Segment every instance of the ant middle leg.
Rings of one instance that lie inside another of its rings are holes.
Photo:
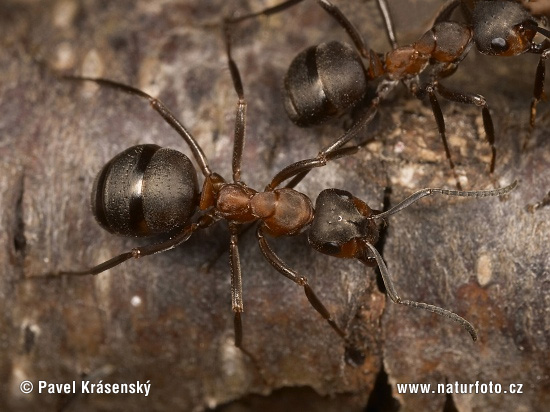
[[[234,344],[237,348],[242,349],[242,325],[241,314],[244,309],[242,291],[242,274],[238,246],[238,225],[234,224],[229,224],[230,234],[230,247],[229,251],[230,261],[231,283],[231,289],[232,309],[234,313]]]
[[[398,47],[397,39],[395,33],[394,26],[390,11],[389,12],[389,7],[386,0],[377,0],[377,5],[384,21],[386,34],[391,45],[393,50]]]
[[[231,290],[232,310],[234,314],[234,319],[233,323],[234,331],[234,346],[239,349],[242,353],[250,359],[263,383],[268,384],[267,380],[264,376],[260,363],[252,353],[247,348],[243,346],[243,337],[242,314],[244,310],[242,284],[242,274],[238,246],[239,224],[229,223],[230,237],[230,245],[229,249],[230,261],[231,283]]]
[[[246,102],[244,96],[244,89],[238,67],[232,57],[231,50],[232,39],[231,36],[231,32],[228,21],[223,21],[223,27],[228,64],[233,84],[238,97],[235,123],[233,153],[232,159],[233,181],[234,183],[240,182],[241,174],[242,152],[243,154],[245,140],[246,118]]]

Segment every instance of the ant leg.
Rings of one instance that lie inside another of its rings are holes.
[[[331,15],[346,32],[363,58],[368,59],[370,55],[369,50],[364,41],[358,30],[354,26],[347,18],[337,6],[333,5],[330,1],[326,0],[317,0],[318,4],[330,15]],[[383,13],[382,8],[379,0],[379,5]],[[382,16],[385,18],[387,17],[384,15]],[[390,24],[391,26],[391,19]],[[387,6],[386,9],[387,12]],[[389,19],[389,13],[388,16]]]
[[[241,166],[242,154],[244,146],[246,119],[246,103],[244,97],[244,91],[240,74],[237,66],[231,55],[231,25],[235,20],[226,19],[224,22],[224,31],[227,57],[233,83],[239,99],[236,112],[235,133],[234,147],[232,164],[233,170],[233,178],[234,182],[240,181]],[[369,109],[362,118],[337,140],[325,148],[319,153],[318,158],[326,157],[325,162],[331,159],[330,155],[344,145],[350,140],[367,124],[371,121],[375,114],[380,99],[375,98]],[[322,7],[330,13],[335,13],[343,19],[347,21],[339,9],[326,0],[318,0]],[[307,172],[302,172],[303,174],[291,183],[293,188],[306,176]],[[279,8],[278,11],[297,3],[295,2],[288,2],[284,8]],[[282,178],[281,182],[297,174],[297,172],[287,177]],[[313,166],[306,170],[324,165],[324,163]],[[272,188],[278,187],[279,182]],[[267,187],[271,187],[274,183],[273,182]],[[274,180],[278,180],[277,176]]]
[[[326,165],[328,161],[354,154],[359,150],[359,146],[354,146],[350,147],[346,147],[335,150],[326,155],[321,153],[317,157],[296,162],[286,167],[276,174],[270,183],[266,186],[265,191],[272,191],[280,185],[284,181],[295,176],[300,180],[307,175],[310,170],[317,167],[321,167]],[[292,183],[298,179],[294,179],[285,187],[293,187]]]
[[[239,224],[229,223],[230,235],[230,248],[229,252],[230,256],[231,283],[232,309],[234,313],[234,346],[237,348],[249,358],[256,369],[261,380],[266,384],[268,383],[263,374],[261,366],[255,356],[242,345],[243,337],[243,331],[241,314],[244,310],[243,302],[242,283],[242,274],[238,246]]]
[[[462,5],[463,0],[451,0],[442,6],[437,13],[432,26],[438,23],[443,22],[449,21],[451,15],[458,6]]]
[[[393,85],[385,85],[379,86],[376,97],[372,99],[371,103],[367,111],[362,114],[360,118],[353,126],[334,142],[327,146],[318,153],[317,159],[322,159],[340,150],[340,148],[352,139],[357,136],[360,131],[373,120],[377,112],[380,103],[395,87],[398,83],[394,81]],[[294,188],[309,172],[312,168],[322,166],[325,164],[314,165],[304,170],[300,170],[302,162],[297,162],[288,166],[276,175],[272,182],[268,187],[274,188],[287,179],[293,177],[292,179],[285,187],[290,188]],[[362,143],[354,146],[349,146],[350,150],[354,148],[357,150],[366,143]],[[330,158],[333,159],[353,153],[347,153]],[[345,148],[341,151],[345,151]]]
[[[229,227],[231,235],[230,240],[230,248],[229,252],[230,256],[231,284],[232,309],[234,313],[234,328],[235,338],[234,345],[240,349],[242,348],[242,327],[241,314],[244,310],[242,292],[242,276],[238,246],[238,225],[230,223]]]
[[[526,137],[523,145],[522,150],[526,150],[533,131],[534,130],[536,115],[536,107],[538,103],[544,96],[545,67],[546,60],[550,54],[550,49],[545,49],[541,54],[537,67],[534,86],[533,96],[530,109],[530,114],[529,131]]]
[[[310,303],[314,308],[327,322],[346,343],[349,344],[345,333],[336,323],[333,319],[330,313],[315,294],[313,291],[306,278],[300,275],[286,265],[275,253],[271,248],[266,240],[261,226],[259,226],[256,233],[260,249],[267,261],[279,272],[286,277],[294,282],[298,285],[303,287],[307,298]]]
[[[280,12],[285,10],[303,1],[304,0],[288,0],[279,4],[265,9],[260,11],[247,14],[233,18],[227,19],[227,23],[238,23],[242,21],[261,16],[269,16]]]
[[[298,161],[286,167],[274,176],[271,182],[266,188],[266,190],[272,190],[279,186],[284,181],[292,177],[292,180],[284,187],[293,188],[308,174],[311,169],[324,166],[329,161],[356,153],[362,145],[361,144],[347,147],[342,147],[359,133],[366,125],[372,121],[377,111],[380,99],[375,97],[368,110],[363,115],[360,120],[356,123],[340,137],[332,143],[321,150],[315,158]]]
[[[386,0],[377,0],[377,4],[380,12],[383,18],[385,25],[386,34],[391,45],[392,49],[396,49],[398,46],[390,11]],[[456,0],[454,1],[460,1]]]
[[[384,218],[394,214],[406,208],[424,197],[439,194],[448,196],[467,197],[473,197],[480,198],[506,195],[514,189],[517,185],[517,180],[509,185],[498,189],[471,191],[466,191],[452,190],[436,188],[428,188],[417,191],[405,199],[395,206],[386,211],[371,215],[366,219],[373,219]]]
[[[543,199],[538,202],[534,204],[528,204],[526,207],[527,211],[531,213],[534,213],[537,209],[550,205],[550,192],[548,192],[543,198]]]
[[[337,22],[346,32],[362,56],[365,58],[369,58],[369,50],[359,32],[341,11],[340,9],[327,0],[317,0],[317,2],[330,16],[334,18]],[[272,15],[285,10],[299,3],[304,0],[287,0],[275,6],[256,12],[233,18],[227,19],[226,22],[231,24],[238,23],[245,20],[263,15],[264,16]]]
[[[380,254],[372,244],[365,240],[363,240],[364,245],[373,253],[378,265],[388,295],[393,302],[399,304],[427,310],[450,319],[458,323],[466,329],[475,342],[477,339],[477,333],[472,324],[465,319],[450,311],[437,306],[420,302],[406,300],[402,300],[397,294],[393,282],[390,277],[389,272]]]
[[[75,81],[88,81],[93,82],[101,86],[108,87],[128,93],[148,100],[153,109],[159,113],[164,119],[185,141],[191,150],[196,161],[205,177],[209,177],[212,173],[208,165],[207,159],[199,144],[194,138],[161,101],[138,89],[128,85],[107,79],[67,75],[62,78]]]
[[[80,271],[62,271],[47,274],[43,276],[33,277],[33,279],[48,279],[57,278],[60,276],[73,276],[96,275],[114,267],[132,258],[137,259],[146,256],[167,251],[175,247],[188,240],[193,233],[198,229],[206,228],[216,222],[218,219],[208,214],[201,216],[198,222],[190,224],[184,227],[180,232],[173,236],[168,240],[160,243],[132,249],[131,251],[123,253],[89,269]]]
[[[240,182],[242,155],[244,147],[246,122],[246,103],[244,97],[244,91],[240,74],[237,66],[231,55],[231,37],[230,26],[228,22],[224,20],[224,31],[227,59],[234,87],[238,97],[238,102],[237,104],[234,137],[234,143],[232,163],[233,175],[233,180],[235,183]]]
[[[475,94],[458,92],[450,90],[438,83],[435,87],[438,93],[444,98],[451,101],[473,105],[482,108],[482,116],[486,140],[489,144],[491,148],[491,153],[492,153],[490,165],[490,174],[494,173],[496,157],[495,138],[493,121],[485,98],[481,95]]]
[[[436,95],[434,91],[434,87],[431,85],[427,85],[424,89],[413,91],[417,98],[423,100],[423,92],[428,94],[432,109],[438,128],[439,134],[441,138],[444,148],[447,160],[452,173],[455,179],[457,189],[461,190],[462,189],[457,172],[456,173],[455,165],[453,161],[446,136],[446,130],[445,123],[441,108]]]
[[[373,99],[367,111],[363,113],[359,120],[347,131],[340,137],[332,143],[324,148],[319,152],[319,156],[326,155],[330,154],[344,145],[352,139],[367,125],[372,121],[377,112],[381,99],[379,96]],[[357,145],[358,148],[361,145]]]

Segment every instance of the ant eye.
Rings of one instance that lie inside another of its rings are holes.
[[[507,50],[508,50],[509,46],[506,40],[500,37],[498,37],[491,40],[491,47],[493,51],[498,52],[503,52]]]
[[[334,242],[327,242],[322,244],[321,248],[318,250],[322,253],[329,255],[336,255],[340,253],[341,249],[340,245]]]

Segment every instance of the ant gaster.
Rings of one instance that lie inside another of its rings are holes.
[[[450,90],[441,84],[440,80],[453,74],[472,46],[473,32],[471,28],[457,22],[439,21],[413,44],[398,47],[386,0],[376,0],[384,18],[387,34],[394,49],[384,54],[379,54],[368,48],[358,31],[340,10],[327,0],[317,0],[318,4],[342,26],[354,44],[357,52],[348,44],[335,41],[324,43],[305,49],[294,58],[284,78],[284,105],[291,120],[299,126],[315,125],[342,114],[363,101],[369,87],[375,80],[379,81],[375,97],[370,101],[369,108],[357,123],[364,126],[373,118],[373,112],[396,85],[402,82],[419,100],[428,97],[434,114],[449,166],[455,178],[457,188],[461,188],[447,140],[444,120],[437,94],[447,100],[474,105],[481,108],[486,140],[490,145],[492,153],[489,169],[491,175],[495,170],[496,153],[493,121],[485,98],[481,95]],[[297,4],[303,0],[288,0],[278,5],[258,12],[227,19],[229,23],[234,24],[257,16],[274,14]]]
[[[451,0],[440,14],[438,20],[448,19],[453,11],[460,5],[471,23],[474,34],[473,38],[478,51],[487,55],[508,57],[529,53],[539,54],[540,56],[536,71],[530,113],[530,130],[523,144],[523,149],[526,148],[535,125],[537,103],[544,97],[545,62],[550,54],[550,32],[539,25],[534,17],[524,4],[514,0]],[[533,40],[538,32],[547,38],[541,43],[537,43]]]
[[[92,192],[92,210],[100,225],[113,234],[140,237],[146,237],[160,233],[171,235],[168,239],[158,243],[132,249],[89,269],[78,271],[62,271],[44,276],[49,278],[65,275],[95,275],[129,260],[169,250],[188,240],[195,231],[206,228],[221,220],[228,222],[230,234],[229,258],[230,262],[232,309],[234,313],[235,345],[248,354],[242,346],[242,327],[241,314],[244,310],[239,252],[239,229],[251,222],[259,222],[256,233],[259,247],[264,257],[276,270],[303,288],[308,301],[347,344],[346,332],[336,324],[332,316],[314,292],[307,279],[288,266],[270,247],[267,236],[275,237],[295,235],[309,228],[308,241],[313,248],[323,253],[342,258],[355,258],[369,266],[378,265],[389,297],[396,303],[427,310],[448,318],[462,325],[475,341],[478,334],[469,322],[451,311],[429,304],[401,299],[396,292],[384,261],[374,245],[378,238],[377,220],[384,219],[426,196],[437,195],[476,197],[500,196],[509,192],[516,186],[516,182],[504,188],[481,191],[462,191],[439,189],[422,189],[386,212],[374,211],[362,201],[344,190],[328,189],[321,192],[314,208],[310,199],[291,187],[311,169],[324,166],[328,161],[357,152],[359,146],[343,147],[350,139],[349,134],[344,134],[313,158],[295,162],[277,173],[263,191],[256,191],[241,181],[240,170],[245,138],[246,104],[239,71],[230,54],[230,36],[226,35],[227,54],[234,87],[238,95],[232,163],[233,175],[232,182],[227,182],[218,174],[211,171],[206,156],[196,140],[161,101],[136,88],[108,79],[71,76],[65,78],[76,81],[89,81],[126,92],[146,100],[183,139],[187,144],[204,177],[203,189],[199,194],[196,172],[187,156],[177,151],[150,144],[134,146],[117,155],[102,168],[95,181]],[[284,187],[279,186],[288,179],[293,179]]]

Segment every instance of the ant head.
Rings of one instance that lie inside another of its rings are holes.
[[[309,242],[312,247],[322,253],[343,258],[362,258],[365,252],[362,240],[364,239],[371,243],[375,243],[378,238],[378,229],[374,220],[367,218],[374,213],[365,203],[347,191],[336,189],[326,189],[321,192],[317,198],[315,208],[315,213],[308,237]]]
[[[533,39],[537,31],[537,23],[527,9],[519,3],[507,0],[501,1],[489,0],[487,1],[478,1],[473,11],[474,40],[479,51],[485,54],[503,56],[512,56],[521,54],[530,50]]]

